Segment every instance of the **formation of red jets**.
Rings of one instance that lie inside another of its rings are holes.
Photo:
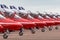
[[[4,33],[3,34],[3,38],[5,39],[9,37],[8,36],[7,34],[11,33],[9,32],[18,31],[19,29],[19,35],[22,36],[23,35],[23,31],[25,31],[22,29],[27,29],[31,30],[31,31],[34,35],[35,31],[34,29],[41,29],[42,32],[45,32],[46,28],[48,28],[50,32],[53,28],[54,26],[56,30],[57,28],[58,30],[58,25],[60,25],[60,15],[56,15],[51,13],[53,15],[51,15],[47,13],[44,14],[39,12],[35,13],[34,13],[30,11],[28,12],[24,10],[20,10],[14,9],[10,8],[12,9],[4,8],[0,8],[0,32]]]

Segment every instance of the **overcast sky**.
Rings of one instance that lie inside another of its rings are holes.
[[[27,10],[38,11],[42,11],[40,12],[45,11],[49,11],[60,12],[60,0],[0,0],[0,4],[5,4],[9,6],[9,5],[22,6]]]

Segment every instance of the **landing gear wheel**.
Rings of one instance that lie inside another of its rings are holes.
[[[49,31],[53,30],[52,29],[52,27],[49,27]]]
[[[19,32],[19,35],[22,36],[23,34],[23,32]]]
[[[35,32],[36,31],[32,30],[32,34],[35,34]]]
[[[23,28],[20,28],[20,30],[19,35],[22,36],[23,34]]]
[[[7,33],[6,35],[5,33],[3,36],[4,39],[7,39],[8,37]]]
[[[55,27],[56,30],[58,30],[58,27]]]
[[[33,35],[34,33],[35,35],[35,31],[34,28],[30,28],[30,29]]]
[[[45,28],[42,28],[41,31],[44,32],[45,32]]]

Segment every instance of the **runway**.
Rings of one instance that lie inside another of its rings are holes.
[[[47,28],[45,32],[41,32],[40,30],[34,30],[37,32],[34,34],[32,34],[30,30],[24,30],[24,35],[23,36],[19,36],[18,31],[10,33],[8,38],[7,39],[3,39],[2,35],[4,34],[0,34],[0,40],[60,40],[60,26],[58,30],[54,29],[51,31],[50,32]]]

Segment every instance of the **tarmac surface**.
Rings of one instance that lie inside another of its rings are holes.
[[[23,36],[19,36],[18,32],[19,33],[18,31],[10,33],[8,38],[7,39],[3,39],[2,35],[4,34],[0,34],[0,40],[60,40],[60,26],[58,30],[54,29],[51,31],[50,32],[47,28],[45,32],[41,32],[39,28],[39,30],[34,30],[37,32],[34,34],[32,34],[30,30],[24,30],[24,35]]]

